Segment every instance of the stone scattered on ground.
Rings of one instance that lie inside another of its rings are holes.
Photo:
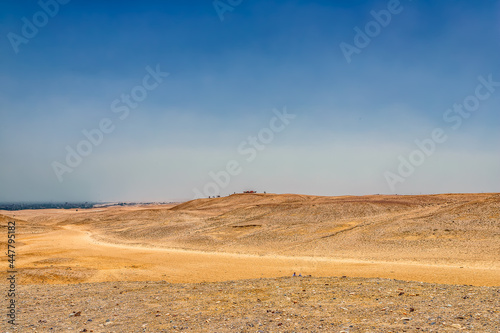
[[[462,285],[443,285],[375,278],[371,279],[342,277],[323,278],[305,277],[285,277],[209,283],[173,284],[165,282],[112,282],[59,285],[19,285],[17,327],[13,329],[2,320],[2,332],[219,332],[496,332],[500,332],[500,287],[477,287]]]

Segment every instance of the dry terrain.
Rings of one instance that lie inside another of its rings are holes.
[[[355,332],[444,331],[499,332],[500,240],[500,194],[453,194],[410,196],[317,197],[300,195],[238,194],[227,197],[195,200],[178,205],[109,207],[97,209],[0,211],[0,222],[3,230],[0,242],[6,249],[7,221],[16,221],[18,304],[18,327],[12,328],[3,320],[0,327],[4,330],[51,332],[65,331],[122,332],[198,331],[215,332]],[[0,264],[7,268],[5,254]],[[7,274],[3,268],[1,277],[4,282]],[[292,278],[293,271],[303,276]]]

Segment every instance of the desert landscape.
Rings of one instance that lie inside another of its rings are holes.
[[[500,193],[452,194],[411,196],[383,195],[327,197],[286,194],[264,194],[256,193],[195,200],[179,204],[120,206],[86,209],[59,209],[0,211],[1,224],[7,236],[7,222],[16,221],[16,255],[18,294],[18,325],[12,327],[3,322],[3,331],[38,332],[161,332],[180,331],[203,332],[360,332],[439,331],[500,332]],[[2,270],[2,281],[6,281],[7,271]],[[7,259],[4,255],[2,265],[7,268]],[[6,248],[7,237],[3,237],[2,246]]]
[[[458,2],[397,0],[326,1],[301,0],[121,1],[18,0],[0,2],[0,29],[2,36],[0,70],[0,255],[0,333],[57,332],[128,333],[204,332],[211,333],[309,333],[500,332],[500,71],[500,1],[462,1]]]

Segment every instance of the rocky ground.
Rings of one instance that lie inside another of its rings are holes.
[[[6,321],[2,319],[3,332],[274,332],[500,332],[500,287],[477,287],[461,285],[446,285],[399,281],[389,279],[288,277],[208,283],[172,284],[165,282],[112,282],[57,285],[19,285],[17,323],[15,328],[6,325]]]

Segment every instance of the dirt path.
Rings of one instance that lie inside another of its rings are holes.
[[[19,250],[18,265],[20,269],[21,283],[60,283],[122,281],[158,281],[163,280],[174,283],[207,282],[269,277],[291,276],[294,272],[318,277],[331,276],[380,277],[436,283],[480,285],[485,286],[500,286],[500,272],[499,268],[434,265],[403,262],[362,261],[355,258],[350,260],[315,257],[264,256],[181,250],[106,243],[93,238],[91,233],[74,226],[66,226],[60,229],[46,233],[34,235],[24,235],[22,240],[24,244]]]

